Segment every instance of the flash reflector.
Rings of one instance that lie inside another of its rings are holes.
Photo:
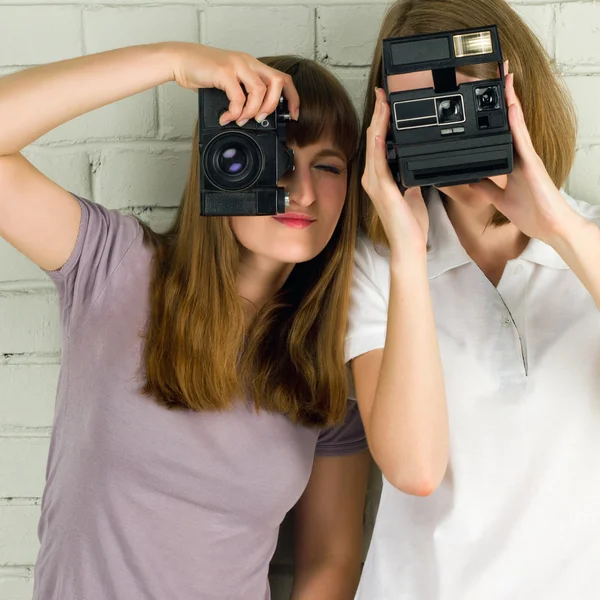
[[[488,30],[483,32],[455,35],[453,38],[456,58],[461,58],[480,55],[491,54],[493,53],[492,35]]]

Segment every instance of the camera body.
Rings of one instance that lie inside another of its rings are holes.
[[[229,109],[229,100],[223,91],[212,88],[198,90],[199,110],[199,132],[200,214],[206,216],[238,216],[273,215],[285,212],[289,199],[287,192],[276,184],[285,173],[294,168],[293,152],[286,147],[286,124],[290,119],[285,99],[281,98],[277,109],[260,123],[253,119],[241,128],[234,122],[224,126],[219,125],[219,117]]]
[[[399,38],[391,38],[383,41],[383,69],[384,83],[391,110],[391,126],[387,141],[388,161],[396,180],[401,188],[432,185],[438,187],[477,182],[488,177],[510,173],[513,169],[513,140],[509,125],[505,94],[505,81],[499,37],[496,25],[481,28]],[[389,92],[388,76],[429,70],[433,73],[434,88]],[[468,65],[497,62],[500,76],[494,79],[457,84],[456,70]]]

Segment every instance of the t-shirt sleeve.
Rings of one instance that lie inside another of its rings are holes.
[[[377,253],[371,242],[361,236],[357,241],[354,266],[354,271],[351,292],[351,300],[345,346],[345,359],[349,361],[370,351],[383,348],[385,344],[387,325],[389,294],[389,265],[385,258]]]
[[[317,442],[316,451],[316,456],[341,456],[353,454],[363,451],[368,447],[366,438],[357,403],[349,399],[347,413],[344,422],[340,425],[325,429],[320,434]]]
[[[60,302],[63,330],[67,333],[74,324],[83,318],[102,292],[111,276],[118,268],[130,248],[142,234],[142,228],[134,217],[125,216],[115,210],[110,210],[100,205],[77,197],[81,207],[81,219],[76,243],[73,252],[63,267],[59,270],[48,272],[57,289]]]

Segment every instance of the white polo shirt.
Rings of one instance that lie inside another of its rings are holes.
[[[510,260],[496,289],[461,246],[437,191],[433,190],[429,202],[430,225],[428,269],[445,376],[451,435],[450,464],[442,484],[429,498],[412,497],[397,490],[384,479],[382,496],[372,541],[356,600],[600,600],[600,314],[588,292],[553,249],[534,239],[518,259]],[[363,237],[358,241],[353,297],[346,351],[348,360],[384,346],[390,283],[389,261],[384,250],[379,253]],[[567,199],[578,212],[600,224],[600,207]]]

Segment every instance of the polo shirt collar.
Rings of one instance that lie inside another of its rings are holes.
[[[428,273],[429,279],[433,279],[452,269],[465,265],[473,261],[464,249],[450,221],[438,190],[432,187],[428,191],[427,201],[430,223],[428,241]],[[553,248],[537,239],[531,239],[526,248],[519,258],[543,266],[556,269],[569,269],[569,267]]]

